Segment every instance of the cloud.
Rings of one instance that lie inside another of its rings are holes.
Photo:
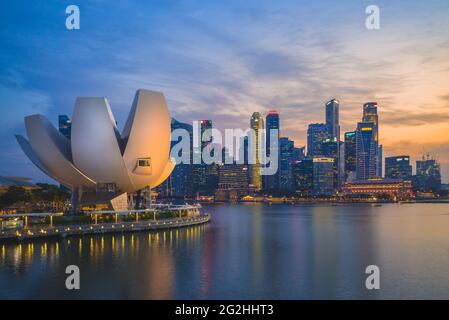
[[[382,124],[388,125],[392,127],[409,127],[413,126],[434,125],[442,123],[449,123],[449,113],[445,112],[431,112],[425,111],[423,112],[405,111],[402,110],[393,112],[389,111],[382,112]]]
[[[24,88],[20,86],[9,87],[3,84],[0,84],[0,108],[2,111],[2,115],[0,118],[0,131],[3,132],[7,131],[17,126],[18,124],[23,123],[24,116],[38,113],[45,114],[51,106],[51,99],[47,94],[37,90]]]

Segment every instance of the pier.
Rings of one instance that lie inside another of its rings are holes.
[[[3,215],[0,218],[2,221],[2,228],[0,231],[0,241],[32,239],[47,237],[63,237],[90,234],[116,233],[146,231],[151,231],[184,227],[202,224],[209,222],[211,218],[210,214],[200,214],[199,211],[200,206],[185,206],[157,205],[153,208],[137,210],[117,211],[94,211],[84,213],[84,216],[90,216],[92,223],[54,225],[54,217],[61,217],[63,213],[23,213]],[[48,218],[50,223],[44,224],[30,225],[28,220],[31,218]],[[20,221],[19,227],[11,228],[4,227],[3,223],[5,219],[9,220]],[[174,212],[174,217],[170,218],[158,219],[160,212]],[[109,216],[113,222],[98,222],[98,216],[104,217]],[[132,214],[133,219],[125,221],[120,220],[124,216],[130,217]],[[150,214],[151,219],[142,218],[146,215]]]

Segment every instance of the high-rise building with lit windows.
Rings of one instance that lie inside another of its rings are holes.
[[[416,175],[414,178],[414,188],[420,191],[427,192],[433,192],[437,191],[441,189],[441,176],[440,165],[437,160],[433,158],[429,155],[423,156],[421,160],[416,161]]]
[[[344,166],[345,180],[354,180],[356,171],[356,131],[351,131],[349,132],[345,132],[344,145]]]
[[[313,159],[308,157],[301,160],[297,160],[293,161],[292,167],[292,171],[294,187],[295,193],[301,196],[307,196],[311,194],[313,187],[313,181],[314,183],[313,174]]]
[[[334,182],[335,178],[334,169],[334,163],[335,159],[328,157],[313,157],[313,185],[312,194],[319,196],[329,196],[335,193],[335,186]]]
[[[273,159],[277,159],[277,167],[279,168],[279,160],[280,146],[279,139],[280,121],[278,112],[275,110],[270,110],[267,115],[265,124],[266,128],[266,154],[271,157],[273,152],[278,154],[277,158],[272,157]],[[273,193],[279,189],[279,170],[275,174],[263,176],[263,188],[265,192],[269,193]],[[277,137],[274,141],[271,136],[271,135],[275,133],[277,129]]]
[[[339,114],[339,101],[335,99],[332,99],[326,103],[325,108],[326,109],[325,114],[327,130],[331,138],[337,137],[337,141],[340,141],[340,135]]]
[[[376,102],[369,102],[364,104],[363,109],[363,115],[362,122],[358,123],[356,134],[356,173],[357,179],[368,179],[378,177],[382,174],[380,167],[379,152],[379,131],[378,126],[379,124],[377,110],[378,106]]]
[[[358,123],[356,137],[356,176],[358,180],[363,180],[376,177],[377,175],[377,156],[378,148],[377,144],[375,140],[375,130],[374,123],[366,122]]]
[[[328,138],[329,135],[326,124],[322,123],[316,123],[312,124],[309,124],[307,134],[307,154],[309,157],[318,156],[322,155],[322,141]]]
[[[280,151],[279,168],[278,167],[279,174],[279,189],[285,192],[289,192],[293,190],[292,171],[292,165],[294,153],[294,142],[285,136],[280,139]]]
[[[218,178],[218,172],[215,164],[210,165],[206,165],[201,158],[201,163],[195,163],[192,168],[193,172],[192,180],[193,188],[194,193],[203,195],[205,194],[209,195],[215,191],[210,189],[217,184]],[[193,143],[193,157],[199,159],[203,151],[207,149],[211,145],[212,141],[212,136],[207,139],[203,140],[203,136],[206,130],[212,130],[212,120],[207,120],[203,119],[198,121],[198,125],[193,130],[197,130],[197,134],[199,141]]]
[[[252,153],[250,156],[250,181],[253,186],[256,192],[260,192],[262,189],[261,161],[260,156],[262,154],[261,150],[263,139],[262,131],[264,128],[264,123],[263,118],[259,112],[254,112],[251,117],[250,122],[250,127],[254,133],[254,141],[249,140],[249,143],[253,144],[251,149]]]
[[[66,115],[59,115],[58,118],[58,129],[60,133],[68,139],[70,140],[71,138],[71,122],[70,118]]]
[[[412,176],[412,167],[410,163],[410,157],[407,155],[403,155],[399,156],[385,157],[385,178],[398,179],[411,180]]]

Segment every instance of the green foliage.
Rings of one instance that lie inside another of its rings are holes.
[[[21,187],[13,186],[9,186],[11,187],[8,187],[7,191],[1,195],[0,196],[0,206],[2,207],[6,207],[10,206],[15,203],[22,203],[27,202],[31,200],[31,193],[23,188]]]
[[[8,187],[7,191],[0,195],[0,208],[6,208],[15,204],[33,203],[42,202],[63,202],[69,200],[70,195],[67,191],[61,190],[58,186],[45,183],[39,183],[35,185],[39,187],[31,190],[27,190],[23,187],[13,186]]]

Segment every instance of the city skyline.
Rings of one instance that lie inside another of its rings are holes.
[[[367,101],[377,101],[379,105],[380,135],[384,157],[410,154],[413,164],[425,153],[434,154],[442,165],[443,182],[449,181],[449,138],[446,133],[449,128],[448,49],[447,2],[434,1],[423,4],[416,2],[378,3],[381,10],[381,28],[377,32],[365,29],[364,4],[309,4],[285,1],[279,5],[255,2],[218,4],[202,4],[200,8],[191,2],[179,7],[160,2],[153,3],[150,10],[143,10],[144,4],[132,6],[122,3],[105,8],[99,3],[80,3],[81,29],[73,33],[64,28],[64,10],[55,6],[30,4],[26,6],[9,4],[3,12],[2,47],[7,48],[2,54],[0,86],[2,117],[0,133],[1,175],[25,175],[40,181],[46,181],[15,145],[14,133],[23,133],[23,116],[33,113],[43,113],[55,125],[59,114],[70,114],[75,96],[108,96],[120,128],[124,125],[132,90],[139,86],[165,91],[173,118],[184,122],[210,118],[217,128],[247,127],[247,117],[254,112],[265,114],[271,109],[277,109],[282,118],[281,136],[294,140],[296,146],[306,145],[307,124],[314,122],[325,122],[323,114],[325,102],[335,97],[340,103],[341,140],[344,132],[353,131],[360,118],[360,108]],[[119,29],[111,21],[126,9],[128,13]],[[28,13],[28,21],[13,20],[19,10]],[[126,35],[132,28],[138,37],[130,38]],[[97,19],[99,12],[105,13],[105,20]],[[157,24],[165,27],[157,30],[151,27]],[[111,30],[115,32],[113,40],[109,35]],[[33,35],[37,32],[41,35],[38,39]],[[60,29],[55,27],[60,19]]]

